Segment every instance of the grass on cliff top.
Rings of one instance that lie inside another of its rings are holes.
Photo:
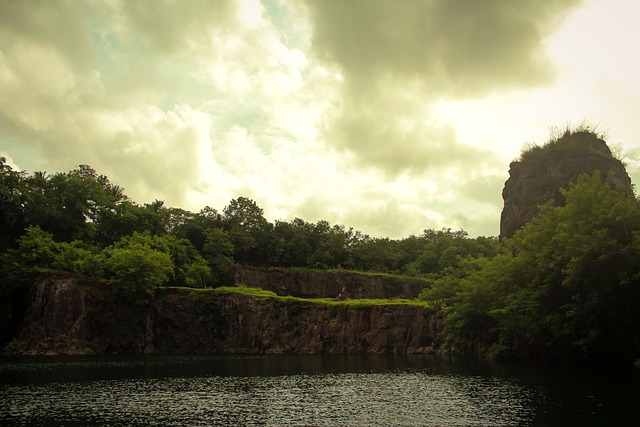
[[[582,148],[588,145],[592,142],[600,141],[605,143],[602,149],[596,149],[591,152],[598,153],[605,157],[612,157],[624,163],[623,156],[619,149],[612,150],[605,142],[605,135],[597,132],[596,128],[584,123],[573,127],[569,125],[564,128],[551,128],[549,138],[544,144],[540,145],[533,143],[526,144],[523,148],[517,161],[522,162],[526,160],[533,160],[544,154],[556,149],[563,148]]]
[[[279,296],[274,292],[256,288],[238,286],[240,287],[220,287],[213,289],[209,289],[210,292],[223,293],[237,293],[267,299],[276,299],[286,302],[302,302],[318,304],[332,307],[355,308],[359,308],[377,306],[404,305],[419,306],[426,307],[431,305],[428,302],[419,300],[399,299],[354,299],[336,300],[329,298],[303,298],[291,296]]]

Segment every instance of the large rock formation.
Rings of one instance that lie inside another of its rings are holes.
[[[539,206],[551,200],[558,205],[564,202],[559,189],[566,188],[582,174],[592,174],[599,170],[603,176],[611,175],[614,184],[621,186],[631,192],[631,182],[622,162],[613,156],[606,142],[593,133],[586,131],[568,132],[561,137],[551,141],[542,147],[534,147],[523,153],[519,161],[515,161],[510,164],[509,178],[505,183],[503,191],[504,208],[501,215],[500,238],[508,238],[539,213]]]
[[[32,289],[29,306],[22,327],[6,351],[12,354],[166,353],[327,353],[337,354],[358,353],[427,353],[438,347],[440,321],[431,308],[414,305],[371,305],[359,307],[332,306],[308,301],[292,301],[279,298],[256,297],[243,294],[224,294],[212,290],[158,289],[152,301],[144,306],[130,304],[105,284],[83,284],[69,276],[55,275],[42,278]]]

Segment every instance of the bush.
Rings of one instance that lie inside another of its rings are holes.
[[[174,267],[169,255],[141,244],[133,244],[126,247],[110,248],[106,250],[105,265],[105,272],[108,278],[108,282],[117,286],[125,295],[129,299],[136,303],[142,304],[148,302],[153,295],[156,288],[168,282]]]

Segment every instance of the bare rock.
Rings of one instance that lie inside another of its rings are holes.
[[[539,207],[552,199],[557,206],[564,202],[560,192],[560,188],[568,188],[570,183],[575,182],[581,174],[592,174],[597,170],[604,176],[611,175],[613,183],[624,188],[631,194],[631,181],[622,162],[613,157],[607,143],[591,132],[577,131],[579,132],[567,132],[560,138],[542,147],[536,147],[523,155],[521,159],[510,164],[509,178],[505,183],[502,194],[504,202],[500,226],[500,238],[509,238],[539,213]]]

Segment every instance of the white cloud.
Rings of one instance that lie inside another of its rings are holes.
[[[503,185],[510,163],[525,142],[543,142],[549,127],[590,120],[610,131],[611,141],[628,149],[640,146],[637,113],[640,103],[639,64],[635,57],[640,41],[635,35],[635,2],[589,1],[560,27],[555,27],[577,1],[498,3],[491,7],[445,1],[429,2],[430,15],[421,12],[425,2],[382,3],[273,0],[161,2],[153,1],[94,0],[59,3],[26,1],[0,3],[0,153],[28,170],[64,171],[85,162],[106,175],[136,201],[165,200],[166,204],[197,211],[206,204],[221,210],[230,199],[243,195],[254,199],[271,220],[300,217],[308,221],[324,220],[351,226],[375,236],[400,237],[430,228],[466,228],[473,234],[497,234]],[[640,167],[631,163],[632,177],[640,175]]]

